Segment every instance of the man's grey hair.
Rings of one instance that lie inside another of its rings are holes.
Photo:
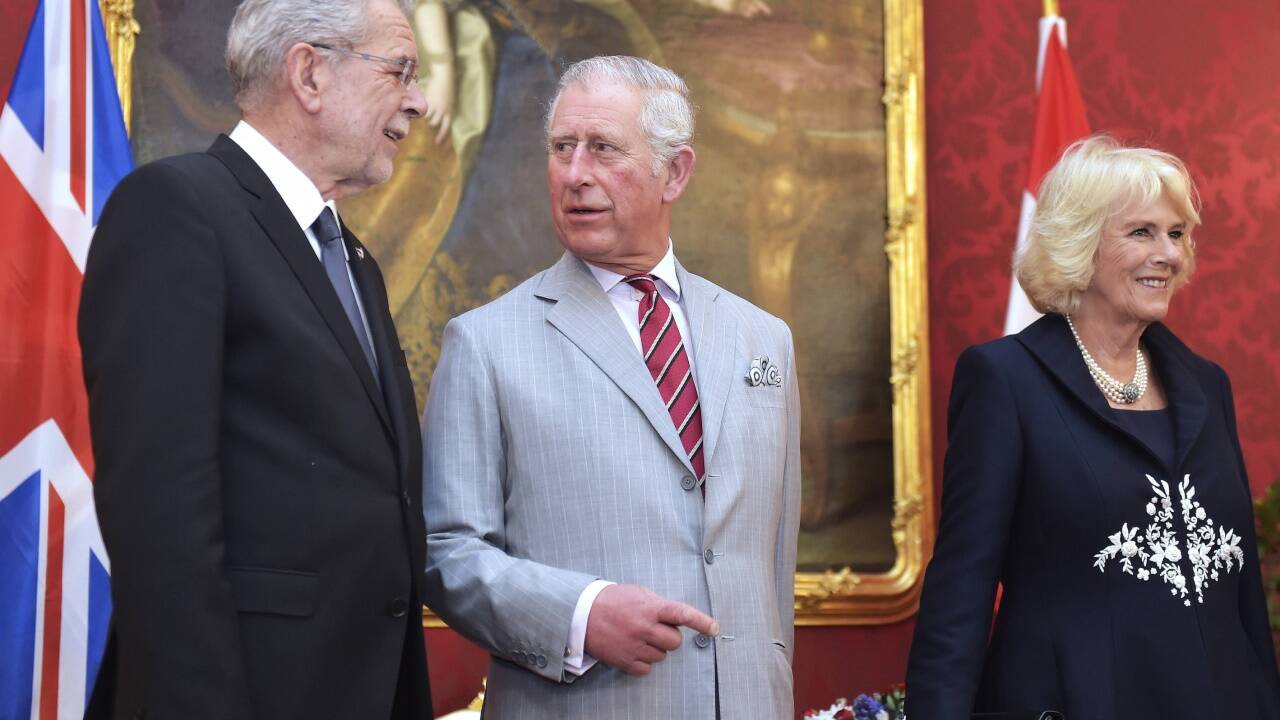
[[[243,110],[262,103],[282,65],[287,50],[299,42],[328,44],[340,47],[359,45],[368,39],[372,31],[368,0],[245,0],[238,7],[229,28],[225,53],[226,66],[231,77],[236,103]],[[412,10],[412,0],[391,0],[409,17]]]
[[[694,108],[689,99],[688,87],[682,78],[672,71],[640,58],[628,56],[598,56],[571,64],[561,78],[545,118],[545,130],[550,134],[552,120],[561,95],[571,86],[580,85],[586,87],[609,84],[622,84],[646,93],[638,123],[652,151],[652,172],[655,177],[676,155],[682,146],[692,146],[695,126]]]

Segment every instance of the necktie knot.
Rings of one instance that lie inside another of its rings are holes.
[[[646,274],[638,274],[625,277],[623,280],[635,288],[647,294],[657,292],[657,288],[653,276]]]
[[[311,228],[317,239],[323,245],[327,245],[342,238],[342,233],[334,215],[330,208],[326,206],[312,224]]]

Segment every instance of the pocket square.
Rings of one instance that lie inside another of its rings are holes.
[[[772,363],[767,356],[758,356],[752,359],[751,364],[745,379],[750,386],[754,387],[763,385],[780,387],[782,383],[781,373],[776,365]]]

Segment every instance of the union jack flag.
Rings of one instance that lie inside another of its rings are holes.
[[[82,718],[103,651],[110,617],[109,564],[94,514],[91,477],[93,469],[76,321],[83,270],[92,233],[107,195],[133,165],[97,0],[39,0],[0,119],[0,359],[0,720]]]

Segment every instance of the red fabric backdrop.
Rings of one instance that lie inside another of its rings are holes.
[[[1094,129],[1170,151],[1186,160],[1204,198],[1203,226],[1197,233],[1199,265],[1194,280],[1176,301],[1168,323],[1192,348],[1224,365],[1233,382],[1244,448],[1255,492],[1270,484],[1280,471],[1280,326],[1280,246],[1271,235],[1280,231],[1280,42],[1280,3],[1234,0],[1206,4],[1197,0],[1063,0],[1061,9],[1069,24],[1069,48]],[[935,467],[940,469],[945,443],[945,412],[954,362],[964,347],[996,337],[1002,328],[1022,184],[1026,175],[1033,120],[1035,59],[1040,3],[1033,0],[984,0],[978,3],[945,1],[925,3],[925,62],[931,347]],[[913,623],[907,621],[884,627],[798,628],[795,671],[798,708],[813,707],[841,696],[902,682]],[[442,709],[466,702],[483,672],[484,656],[447,630],[427,631],[433,662],[433,688]]]

